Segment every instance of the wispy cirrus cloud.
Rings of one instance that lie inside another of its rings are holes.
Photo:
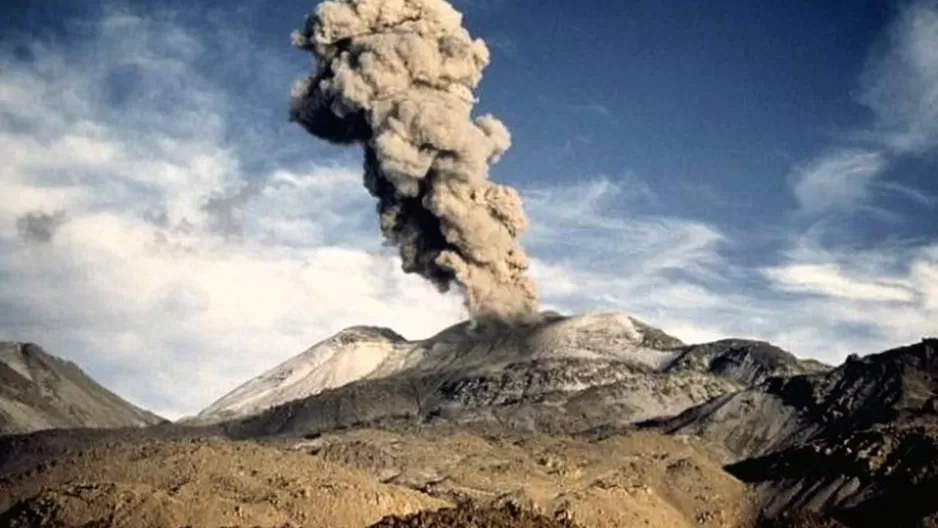
[[[637,204],[656,200],[656,194],[641,180],[625,177],[615,180],[599,175],[572,184],[524,189],[526,206],[532,219],[532,229],[525,239],[531,250],[554,254],[557,259],[583,263],[591,267],[604,266],[623,275],[640,275],[670,271],[692,276],[712,275],[708,267],[717,262],[717,249],[726,241],[725,236],[714,227],[704,223],[677,217],[635,215],[627,211],[628,204]]]
[[[887,149],[899,153],[920,153],[938,146],[938,4],[929,0],[918,0],[905,5],[900,11],[896,20],[870,57],[861,81],[859,100],[875,112],[877,121],[873,130],[863,135],[884,145]]]
[[[887,161],[883,154],[860,149],[834,149],[823,154],[796,170],[794,185],[794,194],[802,210],[812,214],[853,209],[867,204],[873,191],[873,184],[886,167]]]
[[[926,335],[938,335],[938,284],[934,280],[938,275],[938,246],[933,244],[921,246],[914,245],[832,249],[807,236],[789,251],[785,263],[762,270],[774,288],[780,291],[809,295],[797,297],[802,313],[813,314],[821,321],[833,322],[853,328],[854,333],[866,340],[881,344],[907,342]],[[858,351],[876,351],[867,345]]]
[[[634,214],[631,206],[644,198],[626,183],[597,176],[570,186],[524,190],[533,221],[531,234],[526,240],[536,258],[546,254],[545,245],[554,249],[551,259],[535,258],[533,272],[549,307],[575,311],[606,309],[630,312],[691,343],[733,336],[766,339],[795,352],[835,364],[848,354],[877,352],[937,332],[938,254],[933,246],[906,244],[879,245],[873,248],[830,248],[823,240],[824,230],[812,230],[800,235],[778,255],[774,264],[747,268],[733,257],[748,250],[719,229],[702,221],[673,216]]]
[[[847,273],[835,263],[826,262],[819,264],[808,264],[800,263],[764,269],[765,275],[784,291],[815,294],[836,299],[878,301],[885,302],[908,302],[916,297],[908,281],[887,279],[880,277],[863,277]]]
[[[546,106],[556,109],[562,109],[572,114],[597,118],[614,127],[619,127],[621,123],[619,118],[614,111],[610,109],[608,105],[597,101],[566,101],[560,100],[544,95],[540,95],[536,98],[540,104]]]
[[[793,191],[804,212],[815,215],[835,212],[871,210],[874,201],[885,193],[896,193],[925,205],[931,205],[934,201],[923,191],[886,178],[892,160],[926,153],[938,146],[938,5],[928,0],[917,0],[901,7],[896,18],[887,28],[883,37],[870,53],[860,80],[857,101],[874,111],[875,120],[870,126],[853,132],[815,158],[796,168],[793,175]]]

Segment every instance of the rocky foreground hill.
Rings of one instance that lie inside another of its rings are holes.
[[[129,403],[96,382],[75,364],[47,353],[40,346],[30,343],[0,342],[0,434],[24,433],[44,429],[58,428],[99,427],[106,428],[154,425],[165,420]]]
[[[233,442],[218,438],[119,440],[114,437],[74,446],[67,454],[0,478],[0,516],[0,526],[77,526],[105,520],[104,526],[170,527],[193,526],[287,526],[363,528],[393,514],[400,516],[473,502],[496,507],[511,505],[553,520],[566,519],[582,527],[657,526],[684,527],[738,526],[748,504],[746,487],[689,443],[650,432],[598,441],[543,435],[522,435],[443,428],[416,432],[361,430],[331,433],[310,441],[281,439],[274,443]]]

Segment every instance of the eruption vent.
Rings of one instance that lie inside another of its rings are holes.
[[[342,144],[357,142],[364,145],[364,177],[366,189],[377,198],[381,230],[386,239],[399,247],[405,273],[418,273],[446,292],[454,281],[461,286],[470,314],[515,321],[537,313],[535,285],[525,275],[530,261],[516,238],[528,225],[517,190],[488,181],[488,169],[511,144],[507,127],[490,114],[471,119],[475,88],[490,57],[483,40],[473,40],[461,24],[462,16],[444,0],[350,0],[323,2],[307,20],[304,30],[293,32],[293,44],[312,53],[317,61],[314,74],[295,83],[291,103],[291,119],[319,138]]]

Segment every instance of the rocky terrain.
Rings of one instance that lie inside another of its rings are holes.
[[[780,377],[829,371],[830,367],[815,360],[797,358],[789,352],[765,342],[740,339],[725,339],[709,343],[690,345],[682,348],[681,353],[667,368],[666,372],[707,372],[735,382],[747,387],[753,386],[770,377]]]
[[[52,430],[0,437],[0,526],[357,526],[468,526],[611,527],[615,526],[816,527],[938,526],[938,392],[938,339],[861,358],[853,356],[835,368],[800,359],[766,342],[732,339],[689,346],[637,320],[615,313],[574,317],[549,316],[537,324],[519,327],[458,325],[424,341],[409,341],[387,329],[357,327],[340,333],[227,394],[198,418],[181,424]]]
[[[540,435],[514,435],[452,427],[413,433],[361,430],[332,433],[310,440],[279,439],[265,445],[208,438],[127,441],[116,436],[73,446],[73,450],[0,477],[0,525],[78,526],[99,521],[109,526],[367,526],[389,515],[403,516],[421,511],[468,504],[522,510],[518,515],[572,523],[586,527],[646,526],[703,527],[736,526],[749,513],[747,488],[687,442],[649,432],[597,441]]]
[[[162,422],[160,417],[134,406],[94,381],[75,364],[46,353],[39,346],[30,343],[0,342],[0,434],[20,433],[53,428],[146,426]]]
[[[499,507],[487,506],[477,506],[469,504],[462,504],[456,507],[447,508],[431,511],[423,511],[404,516],[389,516],[368,528],[430,528],[442,526],[484,526],[490,528],[577,528],[576,524],[566,519],[556,519],[516,507],[510,504]]]
[[[809,374],[769,377],[749,388],[719,397],[671,418],[650,421],[645,425],[652,425],[672,434],[692,434],[724,447],[731,457],[731,461],[769,453],[843,433],[862,431],[876,424],[901,423],[918,418],[934,416],[938,403],[936,340],[929,339],[917,344],[861,358],[852,356],[837,368]]]
[[[240,525],[253,526],[364,527],[390,514],[404,514],[447,505],[445,501],[399,486],[382,484],[366,474],[300,453],[249,443],[233,443],[220,439],[208,438],[170,441],[106,442],[76,450],[73,454],[43,463],[32,469],[4,477],[0,482],[0,526],[102,526],[131,528]]]
[[[720,447],[731,463],[726,469],[739,478],[754,485],[769,513],[802,508],[826,511],[853,526],[915,526],[938,520],[938,506],[927,499],[938,487],[938,339],[925,339],[920,343],[861,358],[853,356],[834,370],[812,374],[769,378],[749,389],[722,397],[689,410],[676,417],[646,424],[668,433],[693,436]]]

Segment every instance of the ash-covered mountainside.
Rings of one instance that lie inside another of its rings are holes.
[[[791,376],[770,377],[750,388],[718,398],[657,424],[671,433],[695,434],[723,446],[738,459],[767,453],[842,431],[850,431],[926,413],[935,406],[935,377],[934,339],[918,344],[864,357],[851,356],[839,367],[825,371]]]
[[[0,434],[24,433],[38,430],[58,428],[101,428],[146,426],[163,422],[161,418],[129,403],[97,383],[73,363],[49,354],[33,343],[0,342]]]
[[[622,314],[604,313],[567,317],[547,313],[536,323],[510,326],[494,323],[456,325],[424,341],[407,341],[388,329],[356,327],[342,332],[242,386],[208,408],[196,419],[203,424],[229,420],[227,427],[236,435],[250,436],[283,433],[303,434],[386,420],[402,420],[412,424],[436,422],[498,424],[509,428],[550,432],[577,432],[604,425],[623,425],[655,417],[672,415],[718,396],[739,390],[767,376],[813,371],[817,368],[765,343],[737,340],[690,346],[638,320]]]
[[[938,339],[925,339],[920,343],[861,358],[853,355],[838,367],[827,372],[787,377],[773,377],[752,388],[718,398],[659,424],[666,432],[697,435],[723,447],[738,461],[726,467],[733,475],[756,486],[769,513],[802,508],[825,511],[851,526],[938,526],[938,504],[932,498],[938,494]]]

